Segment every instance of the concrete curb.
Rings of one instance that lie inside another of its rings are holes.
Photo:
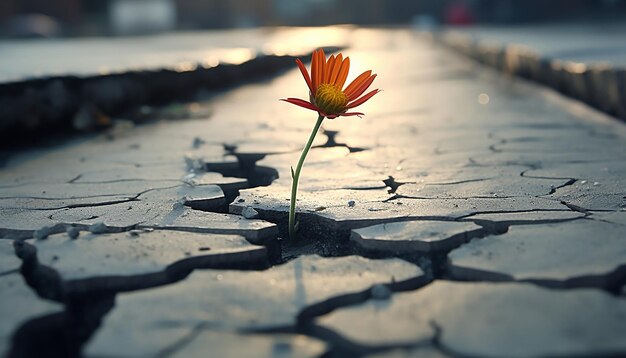
[[[626,122],[626,68],[615,67],[605,64],[588,64],[562,60],[545,56],[529,47],[517,44],[504,44],[481,40],[466,34],[456,31],[448,31],[434,37],[441,43],[483,64],[488,65],[506,73],[532,80],[557,90],[562,93],[580,100],[604,112],[615,116]]]

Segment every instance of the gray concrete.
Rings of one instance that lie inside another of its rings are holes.
[[[469,239],[470,235],[480,235],[483,231],[481,227],[473,223],[465,223],[434,221],[407,221],[376,225],[352,231],[351,241],[355,243],[359,248],[396,255],[419,252],[425,252],[447,250],[460,245]]]
[[[624,90],[626,63],[626,47],[622,38],[626,27],[621,21],[603,22],[592,21],[555,24],[516,26],[501,26],[446,29],[439,37],[442,42],[468,56],[505,72],[534,80],[587,103],[601,110],[626,120],[626,94]],[[576,146],[580,142],[571,142]]]
[[[241,236],[229,235],[208,235],[193,233],[136,230],[124,233],[98,235],[85,232],[76,239],[70,239],[67,234],[53,235],[44,240],[26,240],[37,248],[39,262],[55,269],[61,276],[63,280],[73,280],[111,276],[130,276],[162,272],[169,266],[183,260],[200,260],[213,255],[239,253],[243,254],[264,248],[252,245]]]
[[[358,257],[324,258],[317,256],[303,256],[286,264],[261,272],[217,271],[198,271],[182,282],[159,289],[124,295],[118,298],[116,310],[109,315],[103,328],[88,345],[87,350],[95,355],[108,356],[123,352],[130,356],[147,356],[179,340],[176,334],[164,334],[161,326],[164,321],[173,326],[192,328],[202,322],[212,329],[229,331],[241,329],[280,327],[293,324],[297,314],[307,307],[324,306],[327,299],[364,292],[376,284],[390,284],[416,279],[423,275],[418,267],[397,259],[373,261]],[[117,342],[124,342],[120,347]]]
[[[465,29],[462,31],[486,42],[499,43],[520,44],[537,51],[549,57],[580,63],[597,63],[617,65],[622,67],[626,66],[626,46],[623,40],[623,34],[626,30],[626,26],[622,23],[616,21],[599,24],[591,22],[585,23],[563,24],[525,25],[512,27],[508,26],[488,26]]]
[[[507,280],[536,281],[548,285],[559,287],[593,286],[608,287],[622,279],[620,272],[626,271],[626,264],[623,259],[626,255],[625,226],[596,220],[578,220],[574,222],[513,227],[505,234],[475,240],[451,252],[449,256],[449,268],[451,276],[459,279],[482,280]],[[622,211],[620,216],[626,216]]]
[[[319,325],[332,329],[346,338],[363,345],[382,346],[393,344],[418,344],[433,337],[439,329],[439,341],[447,350],[472,356],[491,357],[528,357],[589,355],[604,353],[622,352],[626,343],[621,332],[626,328],[626,301],[616,299],[605,293],[593,290],[575,290],[560,292],[524,284],[456,283],[442,281],[434,283],[420,290],[409,293],[396,294],[388,301],[372,301],[352,307],[338,310],[320,319]]]

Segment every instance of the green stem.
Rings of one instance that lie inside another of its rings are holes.
[[[300,173],[306,157],[310,149],[316,135],[323,121],[324,117],[325,116],[319,115],[318,119],[305,147],[302,152],[297,165],[295,172],[294,173],[293,167],[291,168],[292,180],[292,187],[290,204],[289,219],[289,235],[290,239],[295,240],[296,238],[296,228],[295,213],[297,190]]]

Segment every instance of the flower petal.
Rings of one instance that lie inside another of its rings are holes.
[[[377,76],[376,74],[375,74],[371,76],[366,80],[350,94],[346,96],[348,97],[348,101],[352,101],[359,97],[362,94],[367,90]]]
[[[366,71],[361,74],[348,85],[344,91],[347,97],[348,96],[366,80],[371,76],[371,70],[367,70],[369,71]]]
[[[334,63],[333,61],[332,67],[329,67],[329,73],[328,82],[326,83],[333,84],[334,84],[336,80],[338,74],[342,63],[343,62],[343,58],[342,54],[338,54],[335,58]]]
[[[330,79],[333,68],[335,66],[336,58],[334,55],[330,55],[332,56],[329,56],[326,67],[325,75],[323,80],[322,83],[330,83]]]
[[[301,99],[295,98],[288,98],[286,99],[280,99],[283,101],[306,108],[312,110],[320,112],[321,110],[311,103],[307,101]]]
[[[321,69],[321,73],[320,84],[327,83],[325,82],[328,75],[328,71],[327,60],[323,50],[321,50],[322,52],[321,58],[322,62],[321,61],[322,66]]]
[[[319,49],[314,52],[312,60],[312,73],[313,95],[317,90],[317,89],[322,82],[322,77],[325,66],[325,55],[323,49]]]
[[[300,59],[296,59],[296,63],[298,66],[309,88],[311,92],[313,91],[312,86],[311,79],[307,70],[305,66]]]
[[[318,73],[319,75],[318,56],[318,50],[315,50],[312,55],[311,66],[311,74],[313,95],[314,95],[319,85],[319,80]]]
[[[350,66],[350,61],[349,57],[346,57],[343,61],[341,65],[340,69],[335,82],[334,84],[336,87],[341,89],[345,83],[347,78]]]
[[[348,109],[356,107],[364,103],[379,92],[381,91],[379,89],[375,89],[358,99],[353,102],[348,104],[346,108]]]

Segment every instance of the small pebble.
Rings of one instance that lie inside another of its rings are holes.
[[[80,232],[77,228],[72,226],[67,228],[66,232],[70,239],[74,239],[73,240],[78,238],[80,234]]]
[[[45,226],[38,230],[37,230],[33,233],[33,237],[36,239],[41,240],[46,239],[49,235],[53,234],[53,227],[49,226]]]
[[[353,200],[349,200],[351,201],[347,201],[349,202],[347,203],[349,207],[354,207],[355,205],[355,201]]]
[[[139,230],[132,230],[128,232],[129,236],[134,237],[138,237],[140,235],[141,231]]]
[[[371,289],[371,295],[373,299],[382,300],[388,299],[391,297],[392,293],[390,289],[386,286],[382,284],[375,284]]]
[[[254,208],[247,206],[249,207],[245,207],[242,212],[242,216],[247,219],[253,219],[258,217],[259,215],[259,214]]]
[[[152,232],[155,230],[152,228],[144,228],[143,231],[146,232]]]
[[[101,234],[106,232],[108,230],[107,229],[106,225],[102,222],[98,222],[89,226],[88,230],[92,233],[97,234]]]

